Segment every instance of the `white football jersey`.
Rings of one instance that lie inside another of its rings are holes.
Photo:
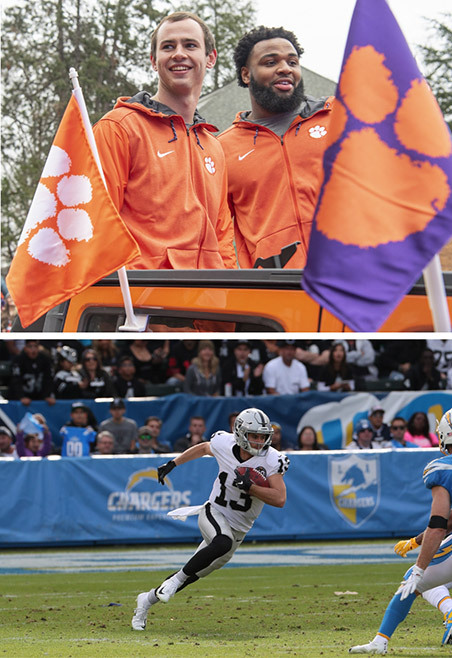
[[[220,431],[213,435],[210,441],[210,448],[219,465],[219,473],[213,485],[209,500],[212,506],[223,514],[233,529],[244,532],[248,532],[263,509],[264,502],[233,486],[232,483],[236,476],[234,470],[241,466],[259,469],[266,478],[276,473],[284,474],[287,470],[289,463],[288,457],[271,447],[261,456],[252,456],[244,462],[240,458],[240,449],[236,442],[232,433]]]

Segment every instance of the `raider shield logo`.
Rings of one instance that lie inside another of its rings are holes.
[[[359,527],[373,515],[379,505],[380,493],[379,460],[376,455],[364,456],[354,454],[341,457],[329,457],[329,475],[330,497],[337,512],[348,523],[354,527]]]

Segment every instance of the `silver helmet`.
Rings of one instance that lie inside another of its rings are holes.
[[[257,408],[249,408],[239,413],[234,423],[234,437],[237,444],[246,451],[253,455],[261,455],[267,450],[271,443],[273,432],[273,428],[267,415]],[[248,439],[248,433],[262,434],[266,436],[264,444],[259,448],[252,448]]]
[[[436,431],[439,439],[440,449],[444,454],[449,454],[447,447],[452,445],[452,409],[446,411],[439,422],[437,421]]]

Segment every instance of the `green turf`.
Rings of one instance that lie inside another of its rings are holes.
[[[366,565],[254,568],[225,568],[188,587],[168,603],[155,605],[150,612],[146,632],[133,632],[130,625],[136,594],[158,584],[169,572],[140,572],[16,575],[0,575],[0,656],[16,658],[59,657],[146,658],[152,656],[189,658],[193,657],[298,656],[309,658],[345,656],[351,644],[365,643],[373,638],[385,608],[407,565]],[[416,600],[409,616],[396,632],[390,646],[390,654],[409,658],[451,656],[451,650],[440,646],[443,629],[441,614],[423,600]],[[122,606],[108,606],[112,601]]]

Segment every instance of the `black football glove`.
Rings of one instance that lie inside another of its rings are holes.
[[[159,483],[160,483],[165,486],[165,478],[176,466],[174,460],[170,460],[170,461],[162,465],[157,468],[158,478]]]
[[[235,469],[236,478],[234,480],[232,484],[236,487],[243,491],[248,492],[250,488],[253,483],[250,476],[249,469],[247,469],[243,475],[239,474],[237,469]]]

